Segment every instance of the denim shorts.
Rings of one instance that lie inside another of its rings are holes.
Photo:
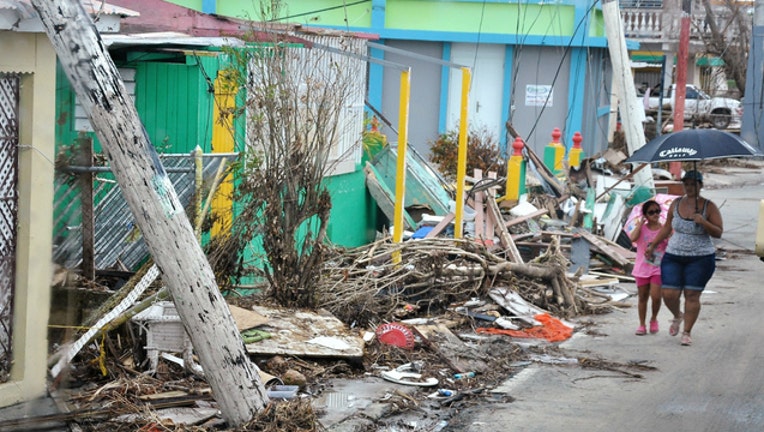
[[[706,285],[713,275],[716,267],[715,253],[709,255],[699,256],[681,256],[665,253],[662,260],[661,265],[662,288],[673,289],[683,289],[697,291],[703,291]]]

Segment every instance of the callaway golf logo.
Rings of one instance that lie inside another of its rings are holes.
[[[671,158],[690,157],[695,155],[698,153],[695,149],[684,147],[669,148],[671,149],[662,150],[659,154],[660,157]]]

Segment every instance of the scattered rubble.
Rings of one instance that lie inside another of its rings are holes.
[[[628,190],[628,173],[619,164],[623,158],[615,151],[602,156],[584,160],[582,169],[569,171],[570,181],[545,172],[541,163],[534,164],[539,175],[529,179],[528,199],[520,203],[497,200],[503,179],[481,182],[478,172],[466,204],[473,213],[467,237],[458,240],[452,236],[453,214],[417,214],[406,219],[408,229],[427,231],[396,244],[387,237],[353,250],[335,250],[325,264],[323,277],[314,289],[318,310],[285,310],[259,295],[227,298],[247,350],[269,392],[270,405],[242,430],[273,431],[346,430],[441,430],[456,412],[469,404],[513,401],[511,395],[491,391],[532,362],[553,366],[603,369],[636,379],[652,367],[641,364],[619,364],[600,359],[569,355],[556,345],[576,332],[597,332],[586,327],[585,315],[606,313],[623,306],[624,292],[617,289],[618,281],[627,280],[634,253],[618,239],[625,217],[605,217],[603,210],[588,206],[585,195],[596,188],[596,205],[609,203],[612,196]],[[143,310],[121,311],[67,363],[51,387],[63,414],[0,422],[2,430],[26,430],[53,420],[67,423],[80,430],[226,430],[182,324],[170,299],[163,300],[161,287],[154,283],[144,296]],[[92,326],[112,310],[138,282],[131,282],[94,315],[87,318]],[[384,176],[369,169],[377,195],[385,193]],[[76,283],[78,279],[64,273],[56,281],[57,286]],[[53,353],[50,364],[62,363],[60,354]],[[594,173],[607,171],[627,178]],[[145,267],[136,278],[144,277]]]

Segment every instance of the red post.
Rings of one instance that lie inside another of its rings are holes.
[[[685,102],[686,96],[687,64],[689,53],[690,18],[691,14],[691,2],[685,1],[683,4],[683,8],[681,20],[680,34],[676,68],[676,83],[674,97],[675,98],[673,116],[673,132],[677,132],[682,130],[684,125]],[[669,165],[669,170],[676,180],[681,177],[681,162],[671,162]]]

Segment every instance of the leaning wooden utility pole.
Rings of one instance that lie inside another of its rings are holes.
[[[621,108],[620,112],[629,154],[633,153],[645,144],[644,123],[645,117],[643,104],[637,99],[633,76],[629,67],[630,61],[627,49],[617,0],[603,0],[602,5],[603,17],[613,72],[613,87],[616,92]],[[656,194],[651,169],[648,167],[634,174],[635,191],[632,199],[637,202],[643,202]]]
[[[225,420],[232,426],[240,426],[253,418],[268,402],[267,394],[254,365],[250,360],[227,304],[219,290],[211,268],[195,236],[189,220],[137,114],[134,104],[94,24],[78,0],[32,0],[63,68],[80,101],[91,121],[125,198],[170,292]]]

